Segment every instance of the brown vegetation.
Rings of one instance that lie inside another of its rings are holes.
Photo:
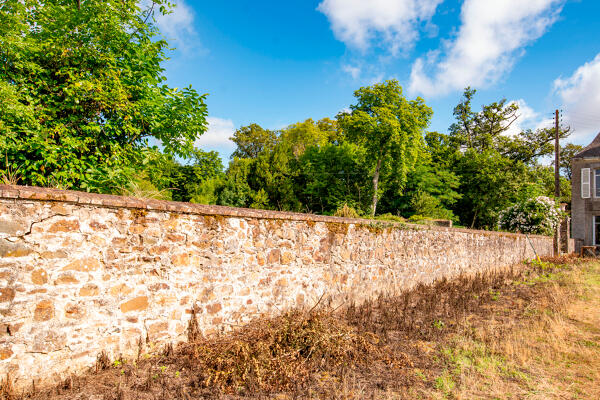
[[[168,346],[159,354],[140,354],[136,360],[110,360],[102,353],[94,370],[82,376],[70,378],[50,390],[16,394],[5,380],[0,391],[0,399],[171,399],[220,398],[379,398],[383,399],[446,398],[468,399],[551,398],[600,398],[600,273],[600,264],[572,258],[560,258],[484,276],[460,277],[414,288],[398,296],[382,296],[366,303],[333,310],[319,304],[310,310],[293,310],[271,319],[260,319],[238,330],[214,338],[202,338],[194,319],[190,321],[188,342],[175,347]]]

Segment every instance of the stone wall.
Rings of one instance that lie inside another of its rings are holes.
[[[194,308],[203,334],[210,334],[242,324],[261,314],[273,314],[289,307],[313,306],[321,296],[335,305],[350,301],[357,301],[382,292],[395,292],[420,282],[427,282],[464,272],[471,273],[514,264],[534,256],[525,236],[510,234],[440,227],[374,223],[366,220],[168,202],[14,186],[0,186],[0,376],[10,375],[17,387],[28,387],[36,379],[36,386],[94,364],[97,354],[104,350],[112,357],[134,357],[138,351],[148,352],[163,343],[185,340],[186,325]],[[552,238],[532,235],[531,240],[539,255],[551,255]]]

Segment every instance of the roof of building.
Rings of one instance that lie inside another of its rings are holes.
[[[598,134],[592,142],[581,151],[573,156],[573,158],[591,158],[600,157],[600,133],[598,133]]]

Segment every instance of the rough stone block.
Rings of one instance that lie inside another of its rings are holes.
[[[65,332],[58,332],[54,330],[45,330],[34,336],[32,346],[32,351],[40,353],[48,353],[59,350],[65,347],[67,341],[67,337]]]
[[[124,296],[130,294],[133,290],[125,284],[123,283],[117,284],[119,285],[114,286],[109,289],[109,293],[114,296]]]
[[[41,257],[45,259],[56,259],[67,258],[68,256],[66,252],[62,250],[58,250],[56,251],[45,251],[41,253],[40,254]]]
[[[120,309],[124,313],[135,311],[139,311],[147,309],[149,305],[148,298],[145,296],[140,296],[121,304]]]
[[[49,300],[43,300],[38,303],[34,311],[34,320],[39,322],[44,321],[48,321],[54,317],[54,311],[55,311],[53,302]]]
[[[6,360],[8,359],[14,354],[11,348],[11,346],[7,345],[0,345],[0,361],[2,360]]]
[[[71,303],[72,304],[67,304],[65,307],[65,317],[72,319],[75,319],[80,320],[85,317],[86,313],[85,308],[79,304],[75,304]]]
[[[214,303],[216,304],[211,304],[206,306],[206,309],[209,314],[215,314],[220,311],[222,310],[222,305],[219,303]]]
[[[48,230],[49,233],[70,232],[78,231],[80,227],[78,220],[72,220],[62,219],[64,220],[59,220],[53,223]]]
[[[61,269],[64,271],[70,271],[89,272],[97,270],[101,268],[102,264],[96,258],[87,257],[87,258],[76,260],[70,263]]]
[[[29,255],[34,251],[30,247],[21,243],[17,242],[11,242],[2,239],[0,242],[0,257],[23,257]]]
[[[99,287],[95,284],[91,283],[87,284],[81,288],[79,292],[79,296],[95,296],[99,295],[100,291]]]
[[[269,264],[278,263],[280,260],[280,255],[281,253],[279,249],[274,249],[269,252],[267,257],[267,261]]]
[[[31,282],[37,285],[42,285],[48,282],[48,275],[46,271],[46,270],[40,268],[35,270],[31,273]]]
[[[3,287],[5,288],[0,288],[0,303],[6,302],[10,302],[15,298],[16,292],[14,288],[8,287]]]
[[[24,219],[12,215],[7,218],[0,218],[0,235],[9,237],[16,236],[21,236],[30,230],[29,229],[30,223]]]
[[[148,334],[150,341],[156,341],[167,336],[168,335],[169,323],[166,321],[151,323],[148,328]]]
[[[182,254],[178,254],[174,255],[171,257],[171,261],[174,266],[184,266],[189,265],[190,261],[190,257],[188,253],[184,253]]]
[[[57,285],[62,285],[75,284],[79,283],[79,280],[71,273],[64,273],[59,275],[57,279],[55,279],[54,284]]]

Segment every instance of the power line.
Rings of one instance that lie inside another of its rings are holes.
[[[595,123],[600,124],[600,118],[598,119],[587,118],[575,117],[567,117],[567,121],[571,122],[578,121],[578,122]]]
[[[569,121],[569,125],[573,126],[574,127],[593,128],[600,129],[600,122],[596,124],[596,123],[580,121]]]
[[[568,114],[570,115],[574,115],[582,117],[586,117],[596,119],[598,118],[598,114],[595,114],[578,111],[569,111]]]

